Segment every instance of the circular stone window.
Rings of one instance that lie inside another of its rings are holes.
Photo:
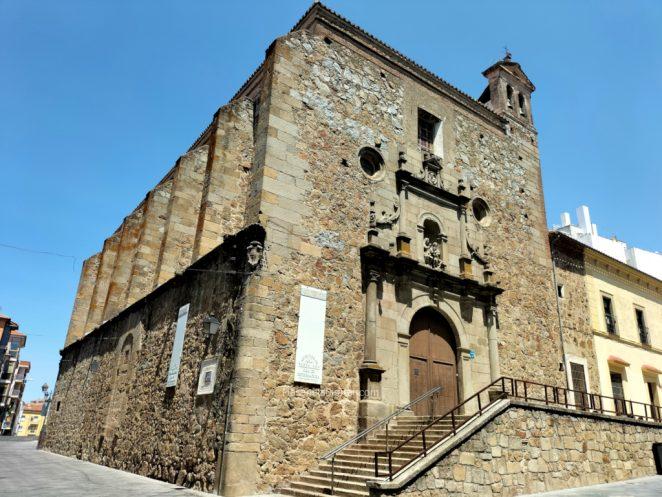
[[[364,147],[359,152],[359,158],[361,169],[367,177],[373,180],[378,180],[382,178],[384,174],[384,161],[380,153],[375,149],[368,147]]]
[[[473,214],[475,218],[479,224],[485,227],[489,226],[491,222],[491,218],[490,211],[488,204],[481,198],[475,198],[472,202],[472,208]]]

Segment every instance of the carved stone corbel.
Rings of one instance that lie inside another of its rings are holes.
[[[398,165],[399,169],[404,169],[407,162],[406,153],[405,151],[399,151],[398,158]]]
[[[422,164],[417,176],[420,179],[438,188],[443,188],[443,183],[441,177],[441,172],[442,168],[441,159],[437,156],[428,152],[424,152]]]
[[[247,251],[247,262],[251,269],[257,269],[262,264],[264,251],[262,243],[258,241],[253,241],[249,243],[246,249]]]

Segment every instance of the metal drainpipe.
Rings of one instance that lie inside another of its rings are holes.
[[[217,475],[213,490],[216,495],[220,495],[221,490],[224,482],[225,460],[226,453],[225,449],[227,442],[228,429],[232,405],[233,385],[233,377],[231,377],[230,382],[224,422],[224,426],[223,439],[220,452],[218,459]]]
[[[558,286],[556,274],[556,266],[554,254],[554,244],[559,238],[554,237],[550,244],[550,252],[552,263],[553,282],[554,286],[554,292],[556,299],[557,314],[559,327],[559,332],[562,357],[562,363],[567,388],[571,389],[568,377],[568,372],[566,371],[565,360],[565,349],[563,335],[563,327],[558,290]]]

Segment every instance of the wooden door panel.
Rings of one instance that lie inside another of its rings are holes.
[[[428,363],[426,358],[420,358],[410,357],[410,378],[411,388],[410,390],[411,400],[414,400],[428,391],[429,378],[428,371]],[[426,415],[428,410],[427,403],[422,402],[413,406],[413,410],[416,415]]]
[[[444,327],[438,325],[433,327],[429,333],[429,341],[430,359],[449,364],[455,364],[455,351],[454,351],[452,335],[450,331]]]
[[[570,365],[572,385],[574,391],[575,404],[576,408],[584,410],[587,409],[589,404],[588,397],[585,393],[587,391],[587,387],[585,379],[585,373],[584,366],[581,364],[571,362]]]
[[[433,406],[430,402],[422,402],[414,407],[414,413],[418,415],[430,415],[432,410],[436,416],[449,410],[457,404],[457,386],[455,340],[449,325],[435,311],[422,311],[415,316],[410,326],[410,341],[409,345],[410,365],[410,398],[413,400],[439,385],[443,388]]]
[[[436,397],[436,401],[434,405],[434,415],[438,416],[445,413],[457,404],[456,369],[454,365],[437,362],[436,361],[431,363],[432,372],[431,377],[433,387],[436,386],[441,386],[442,390]]]

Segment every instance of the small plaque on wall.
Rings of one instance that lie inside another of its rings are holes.
[[[327,292],[313,287],[301,286],[299,316],[297,337],[294,380],[297,382],[322,385],[324,341],[326,306]]]
[[[213,393],[216,380],[218,362],[218,358],[210,358],[202,361],[199,377],[197,391],[197,395],[207,395]]]

